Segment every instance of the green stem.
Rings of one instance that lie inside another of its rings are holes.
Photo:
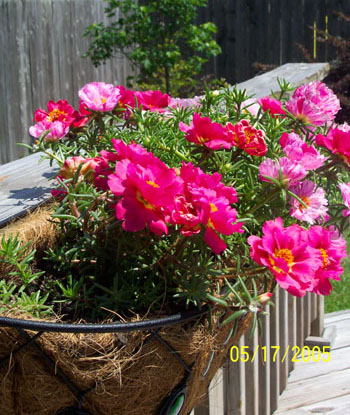
[[[258,210],[259,209],[263,206],[269,201],[273,199],[280,191],[280,189],[276,189],[271,193],[262,201],[246,212],[246,214],[251,214]]]

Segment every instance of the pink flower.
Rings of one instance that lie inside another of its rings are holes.
[[[326,136],[319,134],[316,137],[316,144],[324,147],[334,154],[338,155],[349,167],[350,165],[350,132],[345,125],[338,127],[333,127]]]
[[[167,94],[163,94],[160,90],[153,91],[152,89],[148,91],[142,91],[144,92],[139,91],[135,93],[138,103],[139,108],[142,104],[142,109],[145,110],[160,112],[164,112],[168,106],[172,98]]]
[[[201,105],[200,100],[201,102],[201,97],[196,97],[192,98],[184,98],[186,99],[178,98],[171,98],[169,105],[170,108],[175,108],[179,107],[183,108],[196,107],[200,107]]]
[[[81,165],[79,172],[79,179],[86,179],[91,182],[94,182],[95,186],[103,190],[108,190],[107,181],[107,176],[113,172],[109,165],[104,159],[100,157],[90,158],[85,158],[81,156],[74,156],[66,160],[60,170],[59,178],[68,180],[73,178]]]
[[[305,231],[297,225],[293,225],[286,228],[283,227],[283,222],[281,218],[275,218],[277,219],[265,222],[263,226],[263,237],[251,236],[248,238],[248,242],[251,247],[250,251],[250,255],[254,261],[261,265],[266,267],[272,272],[280,286],[285,289],[291,294],[297,296],[304,296],[307,290],[313,287],[315,273],[322,264],[321,255],[319,251],[308,244],[306,240]]]
[[[346,217],[350,216],[350,182],[348,183],[340,183],[338,186],[340,189],[342,193],[342,198],[343,196],[344,203],[347,208],[348,209],[343,210],[342,213],[344,217]]]
[[[242,102],[241,107],[242,112],[251,114],[252,115],[255,117],[258,113],[260,109],[260,107],[256,100],[250,98]]]
[[[260,164],[259,171],[259,180],[270,182],[270,180],[263,176],[267,176],[275,179],[280,182],[281,185],[285,187],[290,187],[294,185],[298,184],[298,182],[305,178],[307,172],[303,166],[296,162],[292,161],[285,157],[283,157],[276,161],[268,158]]]
[[[120,139],[113,139],[111,140],[116,151],[116,153],[103,150],[100,153],[105,160],[113,162],[117,161],[121,161],[126,159],[131,162],[139,164],[145,167],[149,164],[156,163],[161,164],[165,167],[166,165],[157,158],[151,153],[141,146],[133,142],[128,145]]]
[[[183,180],[185,184],[186,189],[196,198],[200,198],[203,193],[210,192],[216,196],[214,197],[223,197],[227,199],[230,204],[238,202],[236,190],[232,187],[225,186],[221,181],[222,176],[216,172],[210,175],[205,173],[198,167],[194,167],[192,163],[185,164],[184,162],[181,168],[180,176]]]
[[[284,115],[286,114],[282,106],[282,103],[278,100],[274,98],[271,98],[268,96],[261,98],[257,101],[261,106],[264,112],[269,111],[272,117],[276,115]]]
[[[228,132],[222,125],[218,123],[212,122],[210,118],[206,117],[201,117],[200,114],[194,113],[193,120],[189,126],[180,121],[179,126],[181,131],[185,132],[185,138],[190,142],[194,143],[198,145],[203,145],[208,148],[215,150],[218,150],[222,148],[227,149],[233,146],[232,140]]]
[[[182,192],[182,180],[176,174],[174,170],[169,168],[159,160],[159,163],[153,162],[145,167],[132,162],[128,159],[124,159],[116,164],[115,173],[108,176],[108,185],[113,194],[117,197],[121,197],[116,206],[116,217],[123,221],[122,226],[124,230],[135,232],[144,229],[147,224],[149,229],[158,235],[168,232],[167,222],[170,212],[174,209],[175,197]]]
[[[85,85],[78,93],[80,99],[87,109],[103,112],[111,111],[117,106],[119,99],[120,93],[120,89],[111,84],[107,84],[103,82],[92,82]]]
[[[287,110],[302,122],[312,124],[316,126],[324,125],[327,122],[334,120],[335,116],[341,107],[338,99],[336,96],[324,83],[318,81],[317,82],[313,82],[301,86],[296,89],[290,99],[286,104]]]
[[[324,189],[320,188],[316,188],[316,184],[310,180],[306,180],[291,188],[290,190],[302,200],[306,206],[306,207],[302,205],[299,201],[294,198],[290,198],[289,202],[291,206],[290,215],[295,218],[299,220],[307,222],[311,224],[315,223],[315,220],[321,216],[325,216],[328,210],[327,206],[328,202],[325,197],[325,193]]]
[[[257,156],[261,156],[265,155],[268,150],[265,141],[265,134],[262,130],[258,130],[251,126],[248,120],[244,119],[234,125],[230,123],[227,124],[226,127],[232,138],[233,145],[238,147],[246,152],[251,155]]]
[[[218,234],[230,235],[236,232],[243,232],[242,227],[243,223],[236,223],[236,210],[231,207],[230,204],[236,202],[237,198],[235,189],[225,186],[221,181],[221,176],[217,173],[210,175],[205,174],[200,168],[193,166],[191,162],[187,164],[183,163],[181,170],[180,175],[184,182],[184,193],[176,197],[174,210],[171,217],[174,224],[181,225],[181,233],[186,236],[190,236],[198,233],[204,228],[204,239],[207,244],[218,256],[227,246]]]
[[[340,280],[340,276],[343,272],[343,268],[340,261],[347,256],[346,251],[346,241],[341,237],[338,234],[333,228],[326,229],[319,226],[314,226],[307,231],[307,239],[309,246],[319,251],[322,259],[322,263],[316,271],[313,285],[307,290],[318,294],[329,295],[332,288],[332,286],[329,279]]]
[[[43,120],[34,125],[29,128],[29,132],[32,137],[38,138],[45,132],[49,131],[45,137],[44,141],[49,142],[53,142],[58,140],[62,138],[67,135],[70,129],[69,125],[65,123],[58,121],[48,122]]]
[[[92,115],[90,111],[89,111],[84,103],[80,101],[79,106],[79,112],[76,112],[76,115],[75,120],[73,123],[73,127],[78,128],[85,126],[88,123],[89,119],[91,116]]]
[[[305,141],[301,139],[299,135],[293,132],[291,133],[283,133],[280,139],[280,143],[286,156],[291,160],[299,163],[307,170],[313,170],[318,168],[323,165],[326,158],[317,151],[314,146],[308,145]]]
[[[77,114],[73,107],[69,105],[69,103],[65,100],[60,100],[56,102],[50,100],[47,105],[47,111],[43,109],[39,109],[35,111],[34,118],[35,122],[44,122],[51,125],[54,121],[58,121],[69,126],[73,123]]]

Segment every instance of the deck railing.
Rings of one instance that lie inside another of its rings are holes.
[[[203,403],[193,411],[191,415],[270,415],[277,408],[279,395],[285,389],[289,372],[294,368],[293,358],[297,353],[296,346],[302,349],[305,341],[309,336],[309,341],[318,341],[314,337],[322,337],[323,327],[323,299],[311,293],[301,299],[288,295],[286,291],[277,289],[274,295],[275,307],[267,306],[267,315],[263,316],[263,328],[260,334],[257,328],[251,337],[247,334],[242,337],[232,355],[237,362],[231,362],[229,356],[224,367],[220,369],[212,382]],[[46,161],[38,165],[39,156],[35,154],[0,166],[0,227],[5,226],[8,222],[34,208],[50,198],[50,184],[49,179],[56,167],[50,167]],[[277,78],[283,78],[296,86],[309,81],[322,79],[328,71],[328,64],[286,64],[272,71],[237,85],[241,89],[246,89],[248,94],[253,94],[258,98],[268,95],[272,92],[278,92]],[[238,358],[235,353],[243,350],[248,353]]]

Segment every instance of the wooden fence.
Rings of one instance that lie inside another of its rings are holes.
[[[222,49],[222,53],[213,59],[206,67],[206,73],[214,73],[216,77],[224,77],[232,84],[251,78],[255,73],[252,65],[256,62],[278,66],[288,62],[300,62],[305,61],[305,57],[297,46],[298,43],[305,46],[315,60],[319,62],[325,62],[335,58],[335,50],[322,43],[315,42],[314,28],[325,30],[336,36],[341,36],[350,40],[350,23],[339,18],[333,11],[340,11],[350,16],[350,0],[208,0],[208,7],[201,9],[198,22],[213,21],[218,27],[217,40]]]
[[[129,65],[124,57],[117,57],[96,69],[89,60],[81,57],[88,47],[88,40],[82,37],[86,27],[90,24],[104,20],[103,10],[105,5],[102,0],[0,0],[0,165],[28,153],[23,148],[16,146],[17,142],[31,143],[28,130],[32,122],[33,112],[38,108],[46,107],[48,100],[66,99],[77,108],[78,101],[78,91],[86,82],[101,81],[117,84],[125,84],[126,78],[131,72]]]
[[[244,362],[240,359],[235,363],[228,361],[224,367],[220,370],[211,384],[205,402],[193,411],[191,415],[270,415],[277,407],[279,394],[285,389],[289,372],[293,369],[292,357],[296,353],[291,349],[295,346],[303,347],[304,340],[308,335],[319,336],[323,332],[323,301],[312,294],[300,299],[288,295],[285,291],[277,289],[274,297],[275,307],[267,307],[268,315],[264,316],[263,330],[260,336],[257,330],[250,339],[248,334],[242,337],[238,345],[239,349],[245,346],[249,354],[249,362]],[[49,198],[51,185],[49,179],[53,173],[54,167],[50,167],[47,160],[38,166],[38,153],[0,166],[0,228],[14,218],[37,206]],[[278,92],[277,78],[283,78],[296,85],[309,81],[323,79],[329,68],[329,64],[288,64],[262,75],[240,84],[239,88],[245,88],[249,94],[255,93],[257,97],[265,96],[272,91]],[[263,351],[262,346],[266,346],[266,357]],[[276,353],[276,347],[280,348]]]

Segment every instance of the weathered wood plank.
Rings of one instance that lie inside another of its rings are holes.
[[[277,93],[279,90],[277,78],[284,78],[293,85],[297,86],[307,82],[324,79],[329,70],[329,63],[323,63],[307,64],[301,63],[289,63],[281,66],[273,70],[244,82],[237,84],[238,89],[246,89],[248,94],[253,94],[258,98],[271,94],[271,91]]]
[[[270,354],[271,369],[270,376],[270,398],[271,412],[277,409],[280,392],[280,353],[276,352],[276,348],[280,347],[280,319],[279,306],[280,290],[278,285],[275,291],[274,298],[274,302],[275,306],[273,307],[271,312],[270,329],[270,350],[268,351]]]
[[[350,385],[349,381],[350,373],[350,369],[346,369],[341,371],[333,372],[314,378],[290,384],[281,397],[279,404],[279,408],[276,414],[280,413],[287,410],[294,409],[313,404],[319,403],[320,399],[325,400],[339,397],[347,395],[350,395]]]
[[[47,159],[38,165],[40,154],[35,154],[0,166],[0,227],[4,225],[16,216],[23,215],[26,211],[39,205],[50,198],[50,191],[52,187],[50,183],[49,178],[54,174],[55,168],[51,168]]]
[[[262,327],[263,325],[262,333],[260,339],[260,345],[259,368],[259,415],[265,415],[271,413],[270,406],[270,370],[271,364],[270,359],[270,355],[267,351],[270,350],[270,316],[271,308],[268,304],[265,309],[267,314],[262,317]],[[265,354],[264,350],[260,348],[266,346],[266,353]]]

